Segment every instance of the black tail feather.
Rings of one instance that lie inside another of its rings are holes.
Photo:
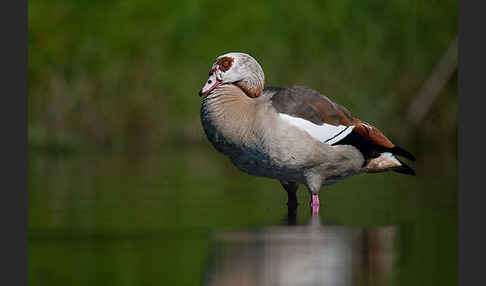
[[[407,165],[402,161],[398,159],[397,159],[402,165],[398,167],[393,168],[393,171],[403,174],[415,176],[416,174],[414,170],[410,167]]]
[[[390,152],[397,155],[402,156],[412,161],[414,161],[416,160],[414,156],[409,152],[402,148],[398,146],[392,147],[394,148],[389,149]]]

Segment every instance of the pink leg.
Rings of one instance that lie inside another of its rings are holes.
[[[318,194],[312,194],[312,200],[310,204],[310,205],[312,209],[312,215],[318,215],[319,212],[319,208],[320,204]]]

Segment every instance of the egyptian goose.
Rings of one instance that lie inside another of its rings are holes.
[[[362,173],[376,173],[390,170],[405,174],[414,175],[414,171],[395,155],[399,155],[411,160],[415,160],[414,156],[405,150],[395,145],[375,127],[352,116],[349,111],[313,89],[297,86],[285,88],[275,87],[264,87],[264,73],[258,62],[248,54],[240,53],[228,53],[217,57],[209,73],[209,78],[199,94],[204,97],[201,108],[201,122],[208,139],[218,151],[229,157],[237,168],[251,175],[266,177],[279,180],[288,194],[288,205],[294,209],[297,205],[296,192],[299,184],[304,184],[312,196],[310,204],[314,214],[318,213],[319,201],[318,195],[322,186],[332,184],[350,176]]]

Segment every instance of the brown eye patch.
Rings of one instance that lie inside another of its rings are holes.
[[[225,72],[230,69],[234,60],[233,58],[229,57],[224,57],[220,59],[219,59],[217,63],[219,65],[219,69],[223,72]]]

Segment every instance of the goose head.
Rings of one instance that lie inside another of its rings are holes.
[[[264,74],[262,68],[256,60],[248,54],[232,52],[217,57],[211,68],[208,79],[206,83],[199,93],[200,96],[206,95],[212,92],[217,86],[224,84],[233,84],[239,87],[248,97],[255,98],[260,96],[262,92],[264,84]]]

